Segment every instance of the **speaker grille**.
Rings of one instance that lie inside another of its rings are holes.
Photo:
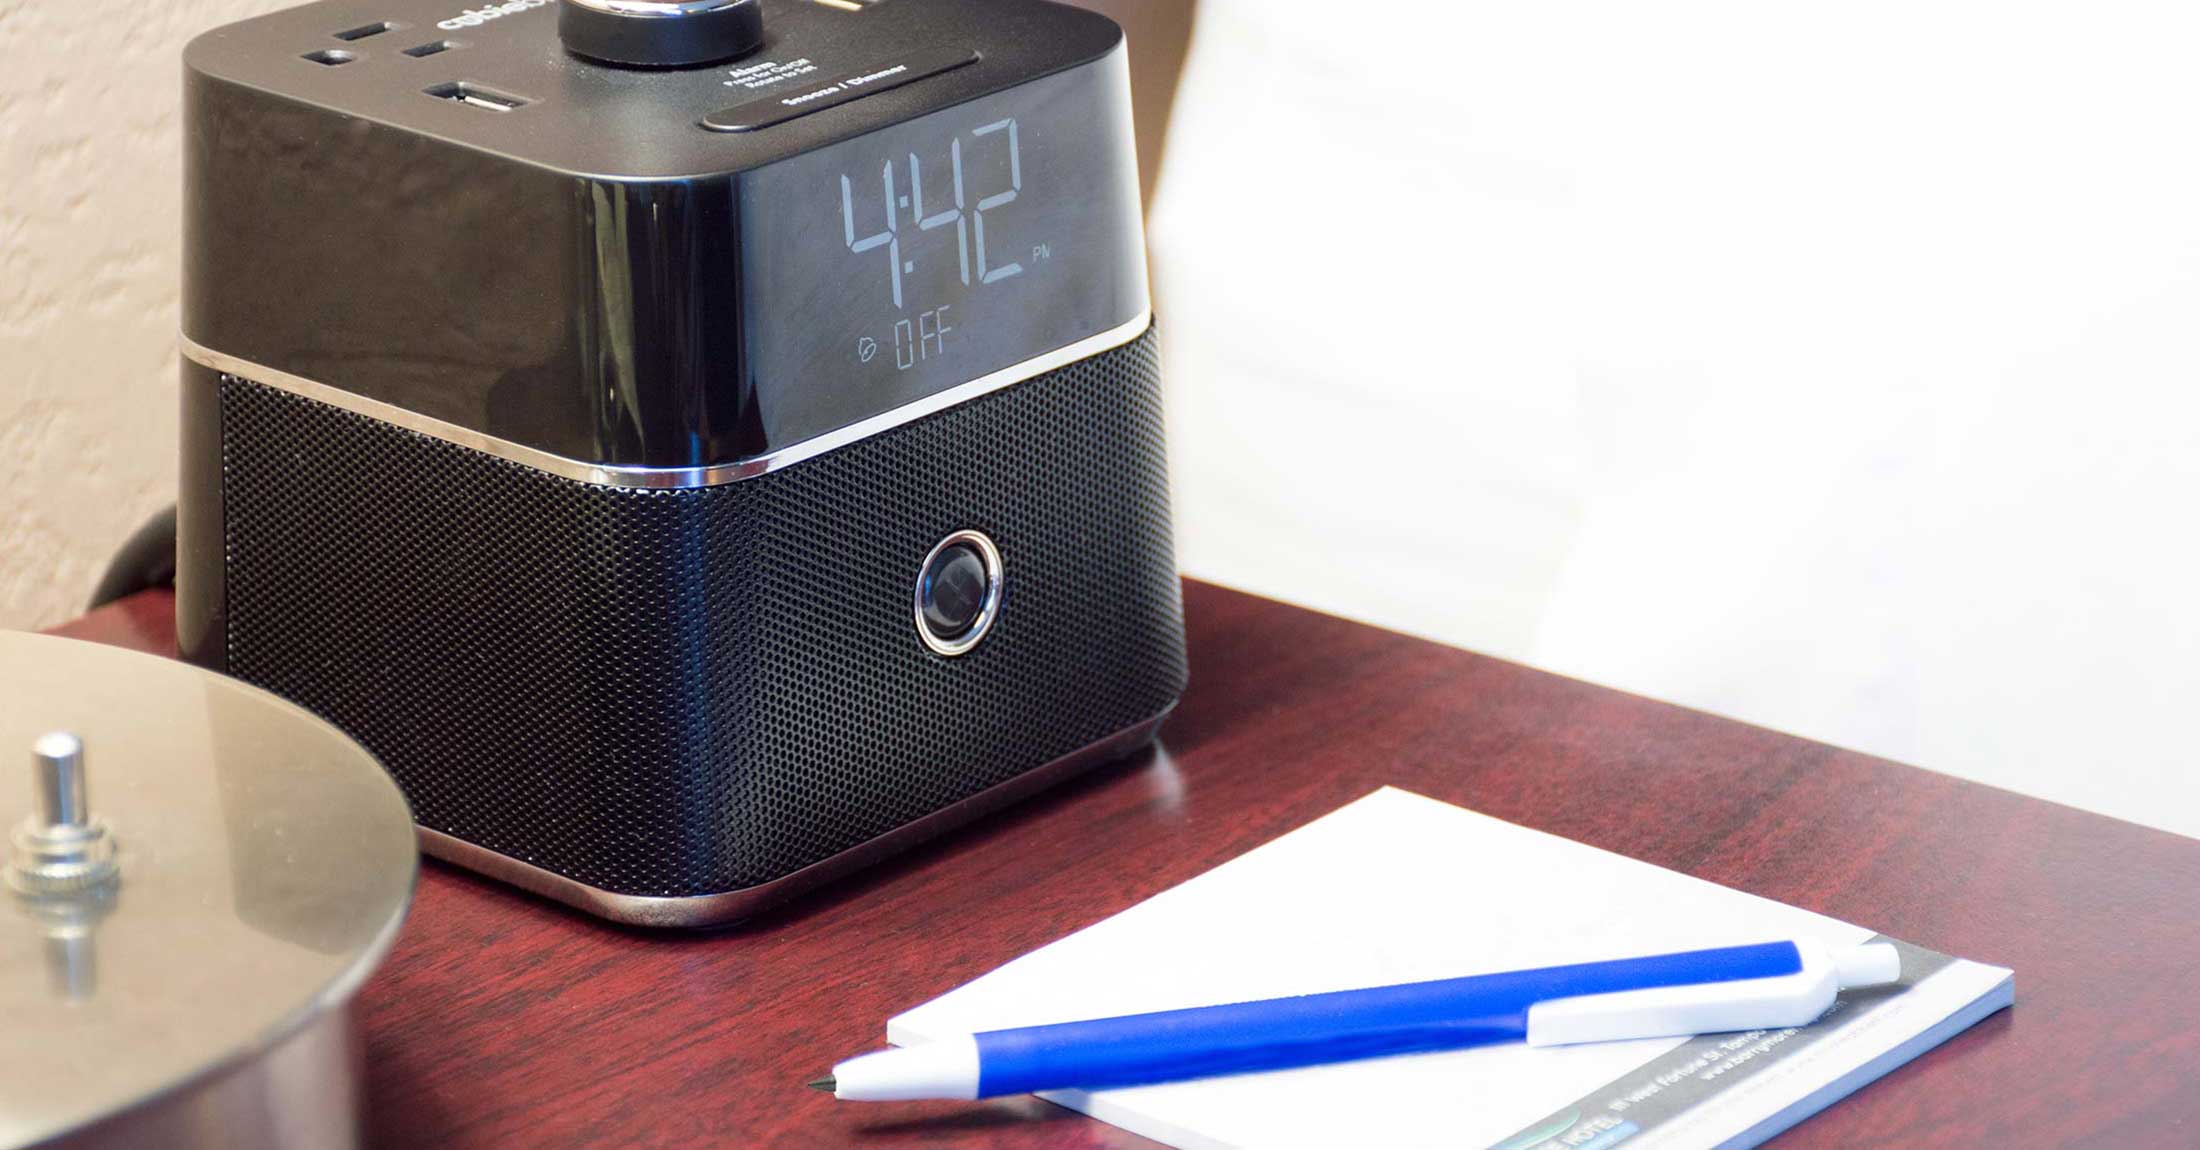
[[[1186,682],[1179,587],[1173,562],[1154,333],[1133,343],[766,476],[682,492],[615,489],[566,480],[232,376],[221,379],[227,670],[296,701],[353,734],[394,772],[422,824],[609,892],[673,896],[727,892],[778,878],[1161,713]],[[962,527],[984,531],[1001,546],[1006,577],[1001,615],[983,644],[957,659],[931,654],[916,636],[909,602],[920,563],[936,541]]]

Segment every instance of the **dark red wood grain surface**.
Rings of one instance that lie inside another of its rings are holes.
[[[2200,1146],[2200,843],[1206,585],[1186,586],[1194,686],[1164,733],[1166,751],[1102,771],[729,933],[668,935],[617,928],[430,861],[397,948],[363,993],[372,1119],[379,1144],[397,1147],[892,1147],[952,1150],[1150,1146],[1145,1141],[1031,1099],[972,1105],[841,1105],[800,1085],[840,1056],[878,1044],[886,1017],[1177,883],[1387,783],[1841,918],[1943,951],[2016,968],[2019,1003],[1776,1140],[1778,1147]],[[64,634],[172,652],[168,596],[149,593],[62,628]]]

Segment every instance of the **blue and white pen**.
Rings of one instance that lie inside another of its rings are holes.
[[[1131,1086],[1518,1041],[1540,1046],[1802,1026],[1830,1009],[1839,990],[1897,982],[1901,964],[1894,946],[1879,942],[1834,951],[1813,940],[1798,939],[986,1032],[865,1054],[842,1062],[811,1086],[847,1100],[973,1099],[1046,1090]]]

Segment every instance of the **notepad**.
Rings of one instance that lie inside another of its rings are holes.
[[[1796,937],[1844,947],[1880,938],[1871,930],[1387,787],[1112,917],[1033,952],[890,1021],[888,1041],[904,1045],[957,1033]],[[1462,1150],[1673,1150],[1754,1146],[2014,1001],[2013,972],[1893,941],[1903,954],[1900,984],[1846,993],[1828,1015],[1806,1028],[1538,1049],[1514,1044],[1126,1089],[1051,1092],[1042,1097],[1182,1150]]]

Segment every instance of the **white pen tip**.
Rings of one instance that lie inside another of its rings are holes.
[[[934,1099],[975,1100],[978,1096],[980,1069],[977,1041],[973,1035],[958,1035],[906,1047],[889,1048],[842,1061],[831,1068],[836,1098],[853,1101],[884,1101]]]
[[[1865,987],[1894,983],[1901,978],[1901,964],[1898,950],[1891,943],[1874,943],[1851,947],[1834,955],[1838,986],[1842,988]]]

